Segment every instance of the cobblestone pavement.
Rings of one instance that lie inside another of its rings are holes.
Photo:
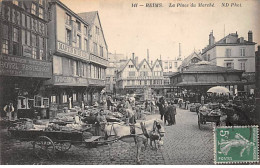
[[[173,126],[166,126],[166,135],[164,139],[164,145],[161,149],[157,151],[150,149],[148,149],[142,153],[140,158],[142,163],[143,164],[213,164],[213,138],[212,127],[210,124],[202,127],[202,131],[198,129],[196,113],[187,111],[188,110],[177,109],[177,114],[176,118],[177,124]],[[107,145],[100,146],[96,148],[87,148],[83,145],[78,146],[74,146],[67,152],[61,155],[57,155],[51,160],[40,160],[33,155],[32,144],[29,142],[24,142],[20,143],[19,141],[9,139],[6,134],[6,130],[1,130],[1,135],[0,139],[1,145],[1,154],[0,156],[1,164],[24,164],[28,165],[37,164],[71,164],[75,165],[82,164],[100,164],[104,165],[113,164],[136,164],[136,160],[135,156],[136,150],[135,145],[122,142],[113,143],[110,149],[111,153],[109,157],[109,146]],[[159,118],[159,115],[147,116],[147,119],[155,118]],[[113,162],[111,159],[113,157]]]

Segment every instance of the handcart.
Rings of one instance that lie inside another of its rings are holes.
[[[201,125],[205,125],[207,122],[216,123],[217,127],[220,123],[220,119],[221,115],[210,115],[209,113],[203,112],[199,112],[198,115],[198,125],[199,129],[201,129]]]

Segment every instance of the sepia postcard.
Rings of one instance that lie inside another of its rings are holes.
[[[0,0],[0,165],[222,165],[259,165],[260,86],[260,0],[255,0]]]

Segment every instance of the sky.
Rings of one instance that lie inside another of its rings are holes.
[[[133,53],[141,59],[147,57],[147,49],[149,49],[149,56],[151,61],[161,57],[163,59],[175,59],[179,54],[179,42],[181,45],[181,55],[184,59],[195,50],[200,51],[208,45],[209,34],[212,30],[216,41],[231,33],[237,32],[240,37],[244,37],[247,41],[249,29],[253,32],[253,41],[257,43],[256,46],[260,44],[260,23],[259,19],[260,13],[260,0],[156,0],[79,0],[59,0],[62,2],[76,13],[92,11],[98,11],[109,52],[125,54],[129,59]],[[163,7],[145,7],[146,3],[162,3]],[[198,7],[198,3],[214,3],[214,7]],[[133,2],[145,6],[132,7]],[[188,7],[176,7],[179,4],[188,4]],[[228,3],[230,7],[221,7],[222,3]],[[234,7],[234,2],[236,2],[240,7]],[[173,7],[169,7],[169,3],[177,5]],[[191,3],[196,4],[196,7],[191,7]]]

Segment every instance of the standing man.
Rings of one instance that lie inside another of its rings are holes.
[[[168,119],[168,123],[169,125],[173,125],[177,122],[175,120],[176,110],[176,106],[175,108],[174,103],[169,103],[168,108],[167,106]]]
[[[163,117],[165,112],[164,107],[164,103],[165,103],[163,98],[162,96],[159,100],[159,103],[158,101],[156,105],[159,107],[159,111],[161,116],[161,120],[163,120]]]
[[[6,105],[3,110],[5,111],[9,120],[12,120],[12,113],[14,112],[14,108],[12,103],[10,101],[9,104]],[[16,116],[13,117],[16,118]]]

